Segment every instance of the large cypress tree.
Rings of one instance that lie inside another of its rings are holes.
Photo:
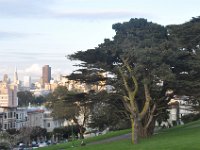
[[[129,114],[132,125],[132,143],[138,143],[138,136],[146,137],[152,135],[156,119],[160,118],[166,111],[168,102],[172,95],[172,91],[177,94],[188,95],[194,98],[198,96],[197,92],[199,89],[199,79],[198,74],[200,69],[199,66],[200,62],[199,57],[199,19],[193,20],[184,24],[175,26],[175,25],[166,27],[150,22],[145,19],[132,19],[128,22],[113,24],[113,29],[115,30],[116,34],[112,40],[106,39],[104,42],[94,49],[90,49],[86,51],[80,51],[68,57],[73,60],[80,60],[85,62],[81,65],[89,70],[96,70],[108,72],[114,76],[108,80],[108,84],[112,84],[115,89],[116,94],[122,101],[126,110]],[[194,30],[196,32],[189,32]]]

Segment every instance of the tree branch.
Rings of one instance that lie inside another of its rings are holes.
[[[156,104],[154,104],[152,109],[150,113],[150,116],[146,125],[145,126],[146,130],[148,128],[150,124],[154,117],[154,113],[156,109]]]
[[[146,114],[150,104],[151,99],[148,87],[146,83],[144,83],[145,96],[145,100],[146,100],[143,108],[140,114],[139,115],[141,119],[144,118],[144,117]]]

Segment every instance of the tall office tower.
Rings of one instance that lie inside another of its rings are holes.
[[[24,87],[29,88],[31,87],[31,77],[29,76],[24,76]]]
[[[18,76],[17,72],[17,68],[15,68],[14,77],[14,84],[19,84]]]
[[[45,65],[44,67],[43,65],[42,72],[42,76],[43,84],[48,83],[50,83],[51,77],[51,67],[48,66],[50,65]]]

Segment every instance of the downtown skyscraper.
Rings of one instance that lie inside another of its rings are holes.
[[[50,65],[46,65],[42,67],[42,80],[43,84],[48,83],[50,83],[51,77],[51,67],[48,66]]]

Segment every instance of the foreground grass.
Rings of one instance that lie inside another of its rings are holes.
[[[104,144],[88,145],[81,147],[77,145],[79,145],[78,140],[75,144],[75,147],[72,148],[70,143],[61,146],[63,146],[64,147],[59,147],[59,145],[54,146],[45,148],[42,149],[51,150],[67,149],[84,150],[134,150],[175,150],[173,149],[180,150],[199,150],[200,148],[200,140],[199,142],[200,136],[200,121],[196,121],[186,125],[180,126],[174,128],[163,130],[149,139],[144,139],[139,141],[141,142],[137,145],[132,145],[130,141],[131,140],[124,140],[112,142]],[[87,140],[88,144],[89,142],[107,138],[106,134],[105,137],[98,136],[99,139],[92,138]]]
[[[101,135],[85,139],[84,140],[85,143],[91,143],[93,142],[102,140],[110,138],[121,135],[126,134],[131,132],[131,129],[125,129],[127,130],[123,130],[110,132],[104,135]],[[59,144],[47,147],[37,149],[40,150],[40,149],[43,150],[55,150],[72,148],[73,147],[75,149],[80,146],[81,142],[81,140],[77,140],[77,141],[66,143]]]

